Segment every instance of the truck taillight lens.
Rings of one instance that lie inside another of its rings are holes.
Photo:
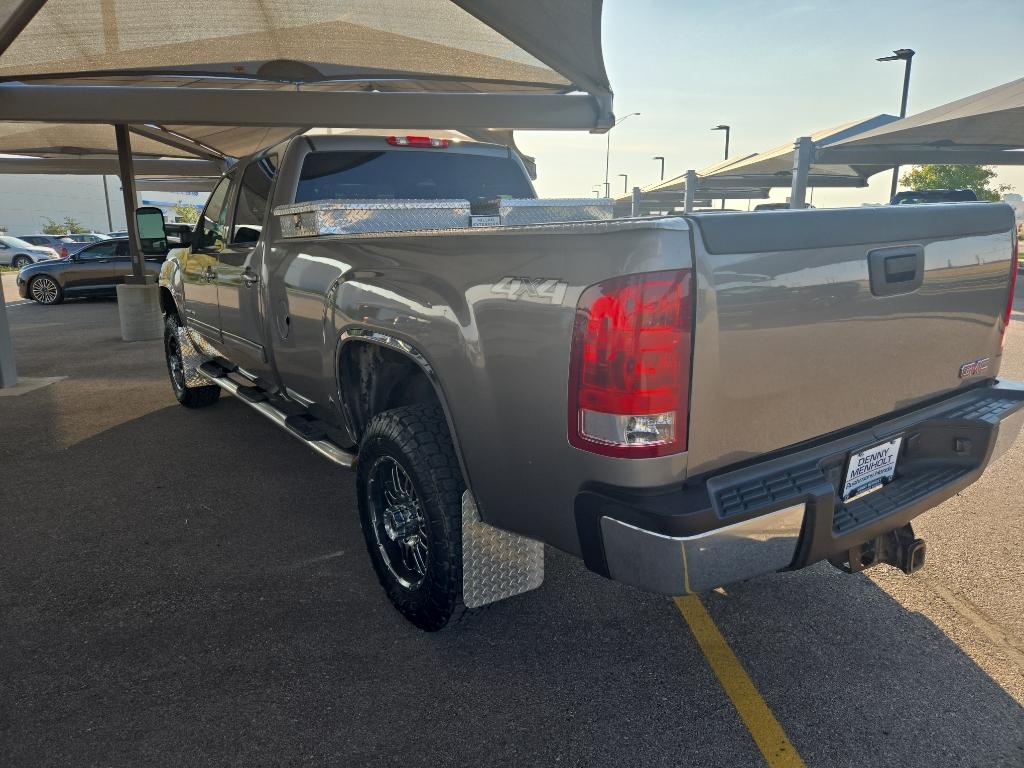
[[[424,136],[390,136],[386,139],[389,144],[395,146],[404,146],[428,148],[447,148],[449,145],[449,140],[444,138],[435,138]]]
[[[642,459],[686,451],[692,328],[691,270],[680,270],[637,274],[609,280],[585,289],[578,302],[572,344],[569,377],[569,442],[579,449],[610,456]]]
[[[1011,270],[1009,284],[1009,292],[1004,312],[1003,321],[1001,330],[1000,345],[1001,350],[1005,339],[1005,335],[1011,318],[1019,263],[1019,241],[1014,230],[1012,235],[1013,239],[1011,265]]]

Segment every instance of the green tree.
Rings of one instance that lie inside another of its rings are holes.
[[[68,216],[61,222],[56,221],[49,217],[45,217],[46,223],[43,229],[43,234],[56,235],[83,233],[88,231],[81,223],[72,217]]]
[[[191,205],[183,204],[176,204],[174,207],[174,215],[177,222],[192,224],[198,222],[199,213],[198,209]]]
[[[938,164],[915,166],[900,178],[901,184],[914,190],[937,189],[972,189],[980,200],[998,201],[1001,194],[1011,191],[1012,187],[1007,184],[992,186],[996,173],[991,167],[976,165],[959,165]]]

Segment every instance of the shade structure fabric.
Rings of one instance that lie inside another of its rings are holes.
[[[101,154],[117,154],[114,130],[111,125],[20,122],[0,122],[0,153],[9,154],[40,155],[67,154],[79,155],[96,153]],[[132,143],[133,155],[144,156],[187,157],[195,154],[143,136],[135,136]]]
[[[51,81],[88,75],[94,79],[149,78],[148,84],[158,83],[164,76],[194,78],[219,77],[293,83],[338,83],[338,87],[371,87],[377,90],[409,90],[444,83],[444,90],[495,91],[529,88],[549,92],[609,90],[600,45],[601,0],[518,0],[514,4],[492,0],[318,0],[183,0],[170,4],[153,0],[47,0],[0,57],[0,78],[20,80],[45,76]],[[7,14],[12,15],[21,3],[13,2]]]
[[[902,157],[904,163],[970,163],[995,164],[1024,162],[1024,157],[1018,150],[1024,149],[1024,77],[834,143],[818,154],[823,159],[837,158],[844,161],[889,162]]]

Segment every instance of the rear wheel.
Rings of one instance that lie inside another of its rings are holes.
[[[59,284],[52,278],[46,275],[41,275],[34,278],[29,285],[29,294],[36,302],[46,305],[60,304],[63,300],[63,293]]]
[[[23,255],[17,255],[12,261],[12,266],[17,269],[20,269],[28,265],[33,263],[31,259],[27,256]]]
[[[410,405],[381,413],[372,419],[361,442],[357,467],[357,486],[361,526],[374,569],[391,602],[411,623],[426,631],[438,631],[463,612],[462,581],[461,497],[465,487],[442,410],[436,405]]]
[[[168,371],[176,399],[182,405],[189,408],[199,408],[211,405],[217,401],[220,395],[220,387],[212,385],[193,387],[188,387],[186,381],[186,373],[184,357],[179,336],[179,329],[180,325],[177,316],[168,313],[165,317],[164,339],[165,353]]]

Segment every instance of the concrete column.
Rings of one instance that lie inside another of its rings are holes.
[[[159,288],[155,283],[146,284],[145,263],[135,217],[136,197],[129,132],[125,124],[114,125],[118,151],[118,157],[130,251],[133,266],[132,275],[126,279],[125,284],[116,286],[122,337],[124,341],[148,340],[161,338],[163,333],[163,321],[159,301]]]
[[[694,201],[697,183],[697,176],[695,170],[687,170],[686,174],[684,204],[684,212],[689,213],[693,211],[694,207]]]
[[[790,199],[790,209],[802,209],[806,207],[806,198],[808,178],[814,149],[813,143],[810,137],[799,137],[794,144],[794,157],[792,175],[792,183]]]
[[[641,194],[641,189],[635,186],[632,190],[631,216],[635,217],[640,216]]]
[[[7,312],[2,279],[0,279],[0,388],[16,387],[17,382],[17,373]]]
[[[159,285],[151,284],[123,284],[116,287],[122,337],[124,341],[136,341],[157,339],[163,336],[163,321],[159,299]]]

